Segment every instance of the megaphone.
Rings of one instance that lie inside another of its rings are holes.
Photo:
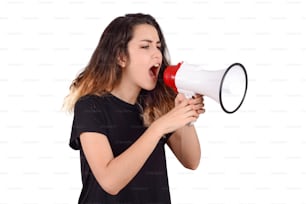
[[[234,113],[239,109],[243,102],[247,91],[248,81],[247,73],[245,67],[239,63],[235,63],[231,65],[226,69],[213,71],[209,70],[204,70],[202,66],[200,65],[189,64],[181,62],[176,65],[167,66],[165,70],[163,75],[164,83],[175,91],[179,93],[183,93],[186,97],[191,98],[194,94],[199,94],[207,96],[213,99],[220,104],[224,112],[229,113]]]

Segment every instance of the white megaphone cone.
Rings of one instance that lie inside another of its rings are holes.
[[[165,71],[163,76],[165,84],[173,89],[177,92],[185,94],[186,97],[191,98],[194,94],[199,94],[207,96],[213,99],[220,104],[223,110],[227,113],[234,113],[239,109],[243,102],[246,94],[248,82],[247,74],[246,70],[243,65],[239,63],[235,63],[223,70],[211,71],[204,70],[201,66],[183,63],[179,63],[178,65],[166,67]]]

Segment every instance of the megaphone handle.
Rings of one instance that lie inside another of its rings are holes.
[[[184,94],[187,99],[191,99],[194,95],[195,97],[195,93],[191,91],[184,90],[180,89],[178,89],[178,92]],[[194,123],[195,122],[191,122],[186,125],[191,126],[194,124]]]

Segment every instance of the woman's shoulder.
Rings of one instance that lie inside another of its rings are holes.
[[[107,94],[105,95],[101,95],[87,94],[89,95],[85,95],[79,98],[75,105],[75,109],[86,109],[95,110],[99,108],[99,109],[108,103],[110,102],[107,99]]]
[[[77,102],[78,103],[82,103],[86,102],[95,101],[99,99],[100,97],[100,96],[92,94],[87,94],[89,95],[85,95],[79,98]]]

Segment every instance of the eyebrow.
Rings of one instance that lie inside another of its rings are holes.
[[[153,43],[153,41],[148,39],[139,40],[142,42],[145,41],[143,42]],[[156,44],[161,44],[161,42],[159,41],[157,41]]]

